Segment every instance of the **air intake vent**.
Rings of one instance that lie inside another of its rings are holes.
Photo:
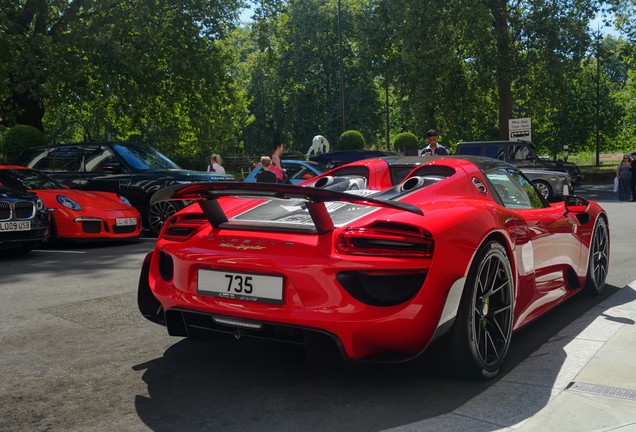
[[[33,217],[35,213],[35,207],[34,203],[26,201],[19,201],[14,204],[15,217],[18,219],[29,219]]]

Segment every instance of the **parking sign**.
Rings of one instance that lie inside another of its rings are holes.
[[[509,140],[516,140],[531,141],[531,118],[521,118],[517,119],[509,119]]]

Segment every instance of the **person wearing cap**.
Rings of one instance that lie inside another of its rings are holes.
[[[420,153],[421,156],[436,155],[450,155],[449,151],[445,147],[438,143],[438,134],[436,130],[432,129],[427,132],[427,136],[428,146],[423,149]]]

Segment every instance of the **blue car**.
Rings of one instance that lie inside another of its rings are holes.
[[[328,170],[326,166],[312,161],[297,160],[293,160],[282,160],[282,164],[283,164],[289,179],[292,184],[296,184],[320,174]],[[261,164],[259,164],[245,177],[244,182],[256,182],[256,174],[262,170]]]

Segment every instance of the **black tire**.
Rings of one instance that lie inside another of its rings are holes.
[[[57,240],[57,228],[55,220],[52,214],[50,217],[50,229],[49,227],[50,233],[49,240],[47,241],[54,242]]]
[[[549,201],[553,198],[553,192],[552,188],[549,183],[541,180],[535,180],[537,181],[533,181],[533,184],[544,198]]]
[[[478,251],[470,269],[455,324],[450,336],[447,355],[454,374],[465,378],[485,380],[496,376],[508,352],[512,333],[513,317],[514,282],[510,261],[504,247],[496,241],[491,241],[484,244]]]
[[[598,295],[602,293],[604,289],[609,265],[609,231],[607,223],[604,218],[599,218],[596,223],[591,240],[587,274],[586,279],[585,288],[590,294]]]
[[[169,217],[173,215],[184,207],[182,203],[178,201],[160,201],[151,205],[148,210],[147,221],[147,227],[151,235],[156,236],[159,234],[164,224]]]

